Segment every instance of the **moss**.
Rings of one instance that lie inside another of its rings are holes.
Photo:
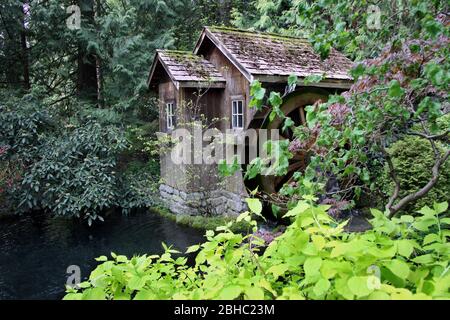
[[[282,40],[286,41],[287,40],[295,40],[291,42],[293,43],[298,42],[306,42],[308,41],[304,38],[297,37],[288,35],[284,35],[275,33],[255,31],[253,30],[247,30],[227,27],[217,26],[209,26],[205,28],[207,28],[211,31],[213,32],[234,33],[238,33],[245,34],[249,36],[255,36],[264,37],[269,39]]]
[[[201,61],[203,57],[195,55],[192,53],[187,51],[171,50],[161,50],[160,52],[170,57],[182,62],[183,61]]]
[[[235,218],[231,217],[218,216],[210,217],[200,216],[182,215],[178,215],[171,212],[166,208],[162,206],[155,207],[151,207],[151,211],[163,217],[171,220],[179,224],[201,230],[215,230],[218,226],[223,226],[230,222],[235,221]],[[247,223],[243,221],[238,223],[234,223],[231,229],[234,232],[238,233],[242,232],[246,232],[251,226]]]
[[[167,56],[175,62],[185,67],[187,72],[192,76],[198,77],[204,79],[204,81],[215,78],[210,73],[217,73],[217,72],[212,65],[208,65],[202,56],[196,55],[192,53],[184,51],[170,50],[161,50],[160,52]]]

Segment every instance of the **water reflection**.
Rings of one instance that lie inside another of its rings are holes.
[[[60,218],[51,218],[42,214],[28,215],[0,221],[0,299],[60,299],[64,293],[64,285],[67,277],[66,268],[70,265],[77,265],[81,268],[82,278],[87,277],[89,273],[96,265],[94,258],[101,255],[108,255],[112,251],[129,256],[147,253],[162,253],[161,242],[172,244],[177,248],[183,250],[188,246],[203,240],[202,233],[193,229],[180,226],[151,212],[149,213],[137,213],[126,216],[115,214],[108,217],[104,223],[90,227],[76,220],[68,220]]]

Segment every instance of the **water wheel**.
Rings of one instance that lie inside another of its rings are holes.
[[[296,126],[306,125],[306,114],[305,107],[313,104],[320,100],[325,103],[329,94],[327,91],[315,88],[303,88],[288,95],[284,100],[281,110],[284,114],[292,119]],[[283,176],[258,176],[251,180],[246,182],[247,186],[253,189],[258,186],[259,190],[267,194],[274,194],[279,191],[284,184],[292,181],[295,172],[305,170],[308,163],[308,154],[304,152],[298,152],[290,159],[287,173]],[[275,129],[279,130],[280,139],[287,139],[291,141],[294,139],[293,132],[290,128],[282,132],[283,120],[277,117],[271,122],[267,113],[260,128],[269,129]]]

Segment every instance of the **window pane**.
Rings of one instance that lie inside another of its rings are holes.
[[[240,101],[238,103],[238,113],[241,114],[243,113],[242,106],[243,108],[243,103],[244,102]]]
[[[244,101],[242,100],[236,100],[232,101],[232,127],[235,128],[243,128],[243,111]]]
[[[174,126],[174,104],[172,103],[167,103],[166,106],[166,115],[167,119],[166,121],[167,129],[172,129]]]

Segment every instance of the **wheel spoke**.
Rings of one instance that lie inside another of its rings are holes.
[[[300,117],[301,125],[306,125],[306,120],[304,107],[299,107],[299,113]]]
[[[259,183],[264,191],[268,193],[274,193],[279,191],[283,184],[290,183],[295,180],[293,178],[295,172],[303,172],[306,168],[309,159],[307,151],[298,151],[300,152],[295,152],[290,160],[286,175],[282,176],[259,176]],[[304,106],[298,106],[294,109],[290,109],[286,116],[291,118],[295,125],[296,126],[304,126],[307,124],[306,117],[306,112]],[[279,140],[282,141],[287,140],[291,142],[294,138],[293,130],[290,128],[286,130],[282,131],[282,122],[269,126],[269,129],[279,129]]]

